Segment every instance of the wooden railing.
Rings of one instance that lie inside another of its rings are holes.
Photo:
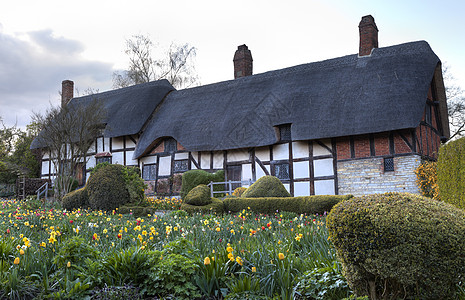
[[[234,190],[233,188],[233,184],[240,184],[240,186],[245,185],[251,185],[254,183],[250,178],[249,180],[241,181],[231,181],[231,180],[223,182],[211,182],[206,186],[209,186],[211,191],[211,197],[215,196],[213,195],[216,194],[220,194],[227,193],[230,195],[232,194]],[[226,187],[227,185],[227,190],[221,191],[214,191],[214,185],[222,185]]]

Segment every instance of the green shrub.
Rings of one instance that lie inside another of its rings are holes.
[[[189,192],[191,190],[195,187],[201,184],[208,185],[211,181],[216,182],[224,182],[225,178],[225,174],[223,170],[220,170],[215,173],[210,173],[203,170],[191,170],[186,172],[182,176],[181,196],[182,200]],[[221,191],[224,187],[218,185],[213,187],[215,191]]]
[[[442,201],[449,203],[461,208],[465,209],[465,138],[461,138],[450,142],[440,148],[437,166],[437,178],[439,189],[439,195]]]
[[[62,204],[63,208],[69,211],[72,211],[73,209],[82,208],[87,208],[89,205],[89,199],[87,191],[85,187],[71,192],[64,196],[62,200]]]
[[[140,203],[144,200],[145,196],[144,192],[146,185],[142,179],[140,169],[137,167],[123,167],[123,173],[124,177],[129,194],[130,199],[129,202],[132,203]]]
[[[253,184],[243,193],[241,197],[245,198],[268,197],[291,197],[291,196],[282,183],[277,177],[271,176],[264,176],[260,178]]]
[[[239,187],[237,188],[236,188],[232,194],[232,196],[239,197],[243,196],[241,195],[248,189],[245,187]]]
[[[126,184],[125,178],[123,174],[123,169],[126,167],[119,165],[107,165],[107,166],[97,169],[90,177],[87,183],[86,187],[89,197],[89,204],[92,209],[110,211],[130,201],[130,196]]]
[[[465,270],[465,212],[448,204],[412,194],[398,193],[386,193],[355,198],[340,203],[333,208],[327,218],[327,225],[331,241],[334,243],[338,257],[342,263],[344,276],[357,296],[368,296],[372,299],[452,299],[456,290],[456,284],[464,278]]]
[[[210,204],[202,206],[196,206],[185,203],[182,204],[181,209],[185,211],[190,214],[197,213],[197,212],[210,213],[208,212],[222,213],[225,211],[224,208],[223,201],[216,198],[211,198],[212,202]]]
[[[65,241],[60,247],[59,250],[53,260],[54,263],[59,267],[63,267],[69,262],[74,265],[84,263],[86,258],[92,259],[96,259],[98,252],[82,238],[77,236],[74,236]]]
[[[253,212],[272,214],[277,211],[282,211],[291,212],[299,214],[316,214],[314,213],[322,214],[331,210],[333,206],[343,200],[349,199],[353,195],[317,195],[313,196],[287,197],[240,198],[231,197],[224,200],[224,211],[237,212],[250,208]]]
[[[184,201],[187,205],[188,204],[196,206],[203,206],[212,203],[211,196],[211,191],[209,187],[203,184],[201,184],[194,188],[185,196]]]

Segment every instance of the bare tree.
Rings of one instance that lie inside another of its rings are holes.
[[[157,59],[154,53],[154,45],[148,36],[141,35],[136,35],[126,41],[126,48],[125,52],[129,58],[129,66],[128,70],[121,72],[115,72],[113,75],[113,87],[118,88],[148,82],[154,80],[166,79],[176,88],[184,88],[197,85],[199,84],[199,79],[196,73],[194,63],[194,59],[196,55],[196,48],[186,44],[180,45],[172,43],[167,51]]]
[[[465,136],[465,92],[457,83],[450,70],[449,66],[443,64],[443,77],[445,85],[447,101],[448,109],[448,113],[450,128],[450,140],[458,138]]]
[[[83,165],[88,159],[87,154],[89,149],[94,142],[96,137],[100,135],[104,126],[103,122],[107,113],[97,99],[90,102],[69,104],[63,107],[50,106],[44,114],[34,113],[33,120],[40,127],[41,131],[37,137],[35,143],[41,147],[46,148],[49,152],[55,175],[54,184],[55,194],[59,200],[70,191],[76,176],[78,168]]]

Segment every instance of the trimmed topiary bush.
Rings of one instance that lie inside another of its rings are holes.
[[[203,184],[201,184],[194,188],[188,193],[184,199],[184,203],[191,205],[198,206],[203,206],[212,203],[211,196],[211,191],[209,187]]]
[[[211,181],[216,182],[224,182],[225,178],[225,174],[223,170],[220,170],[214,173],[210,173],[203,170],[190,170],[182,174],[181,196],[182,200],[189,192],[191,190],[195,187],[201,184],[208,185]],[[215,191],[220,191],[224,189],[224,187],[218,185],[213,187]]]
[[[368,296],[372,299],[453,299],[457,283],[465,279],[465,212],[446,203],[411,194],[401,193],[386,193],[355,198],[340,203],[333,208],[327,218],[327,225],[330,237],[335,246],[339,260],[342,262],[344,274],[353,291],[359,296]]]
[[[232,196],[239,197],[243,196],[241,195],[248,189],[245,187],[239,187],[237,188],[233,191]]]
[[[439,189],[439,195],[442,201],[452,204],[460,208],[465,209],[465,138],[461,138],[450,142],[440,148],[437,166],[437,178]]]
[[[277,177],[273,176],[264,176],[260,178],[253,184],[243,193],[241,197],[245,198],[268,197],[291,197],[291,196],[282,183]]]
[[[180,208],[190,214],[197,213],[197,212],[204,213],[208,213],[213,212],[218,213],[222,213],[225,211],[224,208],[223,201],[216,198],[211,198],[212,202],[210,204],[202,206],[191,205],[186,203],[183,203]]]
[[[315,195],[315,196],[287,197],[241,198],[231,197],[224,199],[224,207],[225,211],[229,211],[235,213],[249,208],[253,211],[259,213],[272,214],[278,211],[292,212],[298,214],[322,214],[331,210],[334,205],[344,200],[350,199],[353,195]]]
[[[88,195],[87,190],[86,188],[82,188],[71,192],[64,196],[62,200],[62,204],[63,208],[69,211],[79,208],[85,208],[89,207],[89,199]]]
[[[90,177],[86,186],[89,197],[89,204],[92,209],[110,211],[129,202],[130,200],[130,195],[127,188],[123,170],[124,166],[118,165],[108,165],[98,169]]]

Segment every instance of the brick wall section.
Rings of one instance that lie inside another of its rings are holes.
[[[394,137],[394,143],[395,153],[399,154],[400,153],[408,153],[412,152],[412,151],[402,138],[397,134],[395,134]],[[408,132],[403,134],[407,139],[411,136],[410,135]]]
[[[375,155],[381,156],[382,155],[388,155],[390,154],[389,147],[389,135],[386,133],[383,133],[375,135],[374,139],[375,147]]]
[[[365,135],[361,136],[354,137],[354,142],[355,156],[356,158],[369,157],[370,155],[370,144],[369,137]]]
[[[350,194],[357,196],[366,194],[390,192],[407,192],[419,194],[418,188],[416,185],[416,178],[414,171],[420,163],[421,159],[419,155],[408,155],[410,156],[394,157],[395,172],[383,172],[383,158],[370,158],[347,161],[339,161],[337,169],[339,195]]]
[[[338,160],[345,159],[349,159],[351,158],[350,147],[350,139],[347,137],[342,137],[344,138],[339,138],[336,143],[337,143],[337,147],[336,145],[337,151],[337,156]]]
[[[164,152],[164,141],[163,141],[150,153],[153,154],[160,153]]]

